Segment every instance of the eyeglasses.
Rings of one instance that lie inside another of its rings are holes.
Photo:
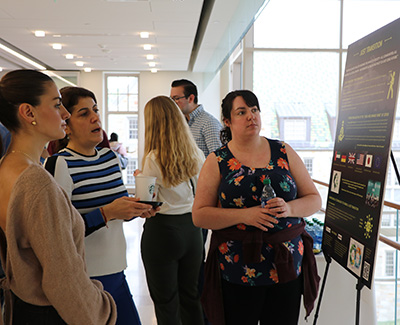
[[[179,97],[169,97],[176,102],[179,100],[183,98],[187,98],[187,96],[183,96]]]

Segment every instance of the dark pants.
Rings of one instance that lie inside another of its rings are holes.
[[[98,280],[103,283],[104,290],[108,291],[112,296],[116,304],[117,310],[117,320],[116,325],[140,325],[141,323],[140,319],[127,282],[124,272],[119,272],[117,273],[103,276],[93,277],[90,278]]]
[[[159,214],[146,220],[141,242],[141,250],[149,291],[154,304],[158,325],[203,325],[203,317],[198,290],[198,278],[202,255],[202,239],[201,230],[193,225],[191,213],[180,215],[171,215]]]
[[[247,286],[230,283],[221,279],[224,304],[224,310],[226,325],[296,325],[298,322],[302,290],[302,275],[295,280],[287,283],[268,286]]]
[[[14,295],[13,318],[13,325],[63,325],[67,324],[61,318],[53,306],[39,306],[30,304],[23,301]]]
[[[203,242],[202,255],[202,261],[199,274],[198,285],[198,286],[199,293],[200,297],[203,291],[204,283],[204,278],[205,260],[206,254],[205,249],[205,245],[207,240],[208,230],[209,229],[201,229],[202,231]],[[210,324],[204,312],[203,313],[204,323],[205,325],[209,325]]]

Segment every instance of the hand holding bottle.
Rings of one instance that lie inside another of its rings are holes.
[[[261,207],[269,210],[267,213],[271,216],[279,218],[285,217],[289,216],[287,214],[288,208],[286,202],[281,198],[277,198],[274,190],[271,184],[271,180],[267,177],[263,182],[264,186],[262,191],[261,200]]]

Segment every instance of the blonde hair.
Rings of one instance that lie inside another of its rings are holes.
[[[172,99],[165,96],[157,96],[149,101],[145,106],[144,112],[145,118],[145,146],[143,162],[143,167],[148,154],[153,151],[162,174],[163,180],[167,187],[175,186],[191,178],[199,172],[199,166],[202,162],[202,158],[183,114]]]

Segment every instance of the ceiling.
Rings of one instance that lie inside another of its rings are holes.
[[[205,71],[208,63],[235,12],[239,2],[243,0],[97,0],[0,0],[0,38],[16,48],[54,70],[80,70],[86,67],[96,70],[121,71],[146,71],[150,70],[146,54],[154,54],[155,68],[161,71],[185,71],[189,69],[196,71]],[[0,67],[4,70],[32,67],[0,49]],[[206,8],[213,8],[205,16],[197,33],[204,1]],[[35,30],[44,30],[47,36],[39,38],[34,35]],[[149,39],[141,39],[139,35],[143,30],[150,33]],[[201,42],[196,47],[198,51],[192,52],[196,36]],[[62,50],[55,50],[51,47],[54,42],[62,45]],[[143,44],[151,44],[152,48],[149,52],[143,49]],[[75,66],[75,61],[83,61],[84,67]],[[75,59],[67,60],[65,54],[73,54]]]

